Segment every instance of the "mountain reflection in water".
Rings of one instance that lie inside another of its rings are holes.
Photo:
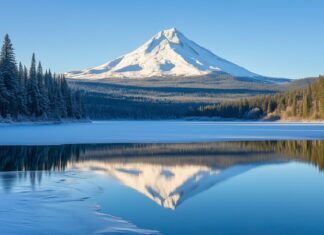
[[[0,171],[20,171],[16,174],[1,174],[5,190],[10,190],[11,185],[17,178],[24,177],[28,174],[32,184],[40,182],[42,173],[52,171],[63,171],[69,169],[77,169],[83,171],[90,171],[111,177],[119,181],[125,185],[143,194],[163,207],[174,209],[187,199],[227,179],[245,172],[260,165],[280,163],[291,161],[296,161],[313,164],[321,170],[324,169],[324,141],[258,141],[256,142],[226,142],[183,144],[107,144],[44,146],[6,146],[0,147]]]

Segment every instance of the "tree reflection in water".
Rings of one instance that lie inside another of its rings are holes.
[[[90,162],[98,164],[103,163],[107,164],[112,163],[135,164],[133,163],[149,164],[159,166],[203,166],[213,169],[225,169],[237,165],[256,163],[269,163],[285,161],[297,161],[316,165],[320,170],[324,170],[324,141],[243,141],[239,142],[220,142],[204,143],[182,144],[104,144],[40,146],[0,146],[0,172],[6,172],[11,171],[11,173],[0,173],[3,183],[3,188],[9,191],[11,186],[18,178],[29,178],[32,185],[41,181],[42,174],[54,171],[63,171],[76,165],[79,167]],[[166,176],[171,173],[166,171],[162,174]]]

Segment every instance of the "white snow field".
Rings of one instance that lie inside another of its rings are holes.
[[[0,215],[2,215],[0,221],[0,234],[6,235],[25,234],[51,235],[56,234],[76,234],[80,235],[101,234],[161,234],[157,231],[141,229],[129,222],[119,218],[106,214],[100,213],[97,203],[92,199],[94,194],[98,194],[102,190],[95,182],[90,174],[70,171],[64,172],[53,172],[49,173],[43,172],[0,172],[0,176],[2,180],[3,187],[0,187]]]
[[[200,76],[216,72],[224,72],[231,75],[241,77],[262,77],[259,75],[251,72],[246,69],[224,59],[214,54],[210,51],[200,46],[187,38],[180,32],[174,28],[171,28],[158,33],[137,49],[125,55],[99,66],[86,69],[79,71],[68,72],[64,75],[69,78],[82,79],[123,78],[142,78],[153,77],[176,76]]]
[[[291,123],[269,122],[218,122],[196,121],[97,121],[90,123],[47,124],[4,124],[0,125],[0,145],[47,145],[70,144],[95,143],[180,143],[212,141],[228,141],[251,140],[324,140],[324,123]]]

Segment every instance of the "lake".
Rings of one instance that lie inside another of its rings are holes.
[[[324,216],[324,124],[238,122],[230,123],[167,121],[131,122],[113,121],[95,123],[52,125],[26,125],[0,126],[0,226],[1,234],[190,234],[308,234],[324,234],[323,220]]]
[[[269,122],[223,122],[183,121],[96,121],[87,123],[47,124],[32,124],[0,125],[0,145],[37,145],[70,144],[103,143],[174,143],[195,142],[218,141],[253,140],[313,140],[324,139],[324,123],[291,123]]]

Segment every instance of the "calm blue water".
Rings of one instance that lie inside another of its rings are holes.
[[[324,205],[322,201],[324,197],[324,174],[319,172],[315,167],[298,163],[287,163],[261,166],[250,171],[220,183],[205,191],[185,201],[175,209],[169,209],[159,205],[135,190],[127,187],[120,183],[105,177],[99,177],[97,181],[107,189],[98,199],[103,211],[126,219],[131,221],[140,227],[155,229],[165,234],[296,234],[324,234],[324,228],[323,222],[324,216]]]
[[[85,205],[89,206],[89,200],[98,204],[100,212],[115,216],[134,225],[138,228],[158,231],[163,234],[229,234],[274,234],[278,235],[301,234],[324,234],[324,141],[319,140],[315,141],[292,141],[216,142],[181,144],[105,144],[83,145],[33,146],[0,146],[0,228],[13,234],[52,234],[55,226],[55,234],[77,233],[82,235],[78,219],[86,227],[95,227],[94,218],[85,216],[80,219],[78,213],[68,214]],[[41,218],[42,214],[50,220],[32,220],[35,213]],[[68,223],[56,218],[68,218],[67,214],[72,218],[77,218]],[[40,225],[44,226],[44,230],[34,230]],[[121,230],[127,235],[135,231]]]

